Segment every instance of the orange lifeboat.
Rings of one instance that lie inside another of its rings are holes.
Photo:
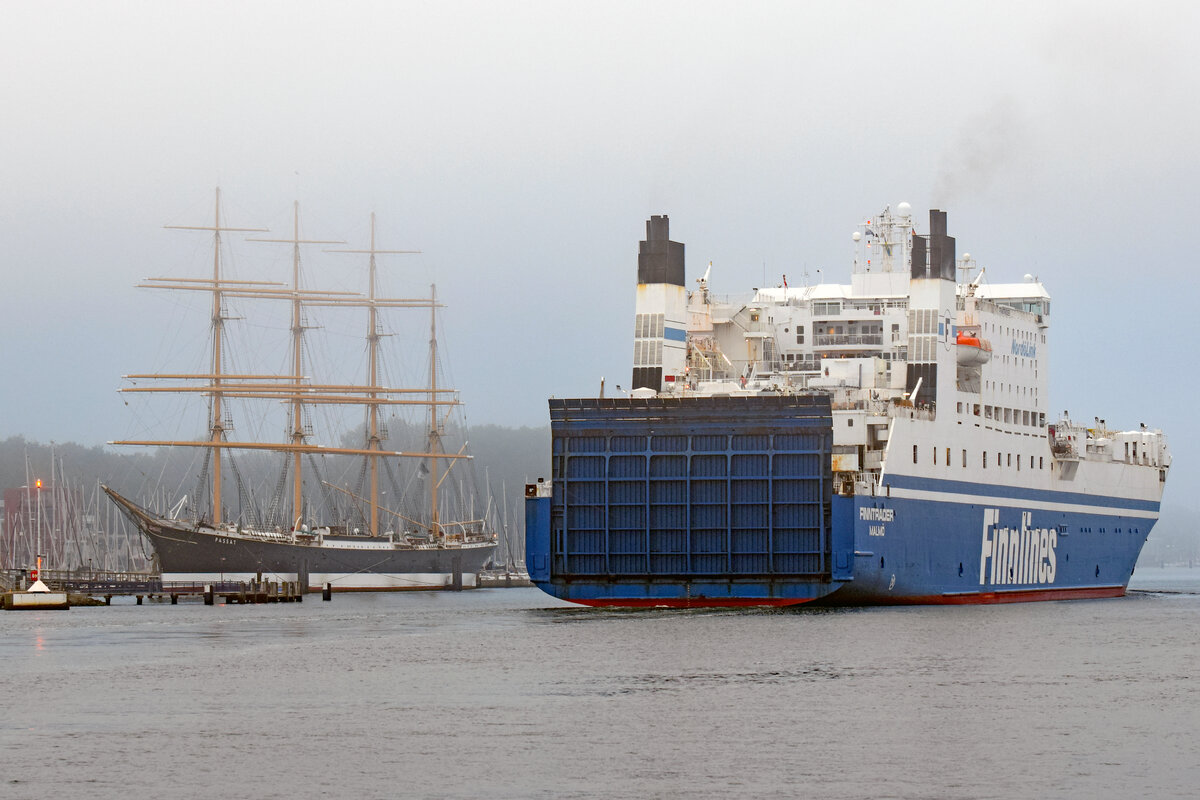
[[[990,360],[992,353],[990,342],[964,330],[959,330],[956,337],[957,353],[957,363],[961,365],[967,365],[971,366],[984,364]]]

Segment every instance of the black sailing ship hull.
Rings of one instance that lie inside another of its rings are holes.
[[[475,586],[478,573],[494,556],[496,543],[486,542],[440,547],[409,547],[363,537],[340,537],[312,543],[261,540],[232,533],[159,521],[138,525],[153,545],[164,581],[209,582],[256,579],[303,582],[316,591],[329,582],[336,591],[424,590]]]

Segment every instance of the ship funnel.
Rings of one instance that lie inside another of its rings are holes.
[[[909,305],[908,350],[906,364],[906,390],[912,397],[920,387],[920,396],[914,402],[934,408],[952,399],[956,365],[953,341],[956,300],[956,284],[955,239],[947,235],[947,214],[943,210],[930,209],[928,236],[913,235]]]
[[[947,212],[935,209],[930,209],[929,236],[919,236],[914,234],[911,261],[911,278],[916,279],[925,279],[930,278],[954,281],[956,277],[955,268],[955,239],[947,235]]]
[[[686,356],[686,302],[684,244],[669,239],[669,216],[656,214],[646,222],[646,239],[640,243],[638,258],[638,282],[635,309],[635,341],[633,375],[631,389],[648,388],[656,392],[674,388],[683,378]]]

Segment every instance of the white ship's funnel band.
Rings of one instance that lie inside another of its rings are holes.
[[[672,389],[683,377],[686,364],[687,294],[684,284],[684,244],[669,240],[669,219],[665,216],[653,216],[647,222],[647,240],[640,242],[638,262],[638,283],[635,307],[635,326],[632,389],[648,388],[657,391]]]

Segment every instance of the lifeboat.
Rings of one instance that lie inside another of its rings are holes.
[[[960,330],[956,335],[957,355],[957,363],[961,365],[974,366],[986,363],[990,360],[992,353],[991,343],[975,334]]]

